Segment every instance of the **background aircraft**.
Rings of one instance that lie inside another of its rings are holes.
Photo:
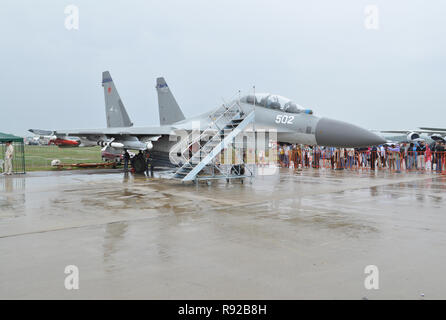
[[[34,129],[30,129],[29,131],[35,134],[39,142],[39,144],[44,145],[49,145],[53,144],[58,146],[61,147],[76,147],[80,146],[81,142],[79,138],[77,137],[72,137],[66,136],[62,137],[58,137],[51,132],[53,131],[46,130]]]
[[[400,143],[407,142],[415,142],[421,139],[425,141],[430,144],[435,141],[445,141],[446,130],[442,131],[435,128],[422,128],[414,130],[381,130],[383,131],[375,130],[371,130],[389,141]]]

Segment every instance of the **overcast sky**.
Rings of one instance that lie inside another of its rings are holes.
[[[446,126],[446,1],[381,0],[242,1],[238,0],[174,1],[118,1],[2,0],[0,6],[0,97],[0,132],[26,135],[29,128],[56,129],[105,127],[104,97],[101,82],[101,71],[110,71],[122,99],[135,126],[155,125],[159,123],[155,82],[156,77],[164,76],[186,116],[191,116],[216,107],[225,98],[231,98],[239,89],[247,93],[255,84],[257,92],[270,92],[289,97],[302,106],[312,108],[316,115],[348,121],[370,129],[402,129],[423,126]],[[79,30],[66,30],[64,8],[71,3],[79,7]],[[365,12],[366,5],[377,5],[379,21],[378,29],[369,29],[364,25],[368,16]]]

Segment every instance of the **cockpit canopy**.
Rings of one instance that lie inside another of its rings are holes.
[[[256,106],[262,107],[274,110],[290,113],[307,113],[312,114],[312,110],[305,110],[299,105],[295,103],[289,99],[278,95],[274,95],[267,93],[260,93],[253,95],[246,95],[239,100],[243,103],[252,104]]]

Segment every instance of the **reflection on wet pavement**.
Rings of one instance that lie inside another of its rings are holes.
[[[415,298],[419,289],[430,293],[432,298],[445,298],[446,286],[442,272],[446,257],[446,217],[444,213],[446,189],[446,177],[438,175],[371,173],[309,170],[298,171],[282,169],[278,175],[258,177],[251,182],[215,182],[211,184],[185,185],[178,182],[116,173],[72,173],[30,174],[20,177],[0,177],[0,254],[5,262],[0,265],[0,298],[212,298],[348,298],[359,299],[365,295],[371,298]],[[388,287],[375,292],[366,291],[362,285],[364,266],[375,263],[380,269]],[[68,264],[80,265],[84,288],[74,295],[63,289],[63,267]],[[21,278],[24,273],[29,277],[25,280]]]
[[[25,178],[23,177],[11,178],[13,177],[3,177],[3,179],[0,179],[0,209],[1,207],[0,215],[0,219],[10,217],[17,217],[24,213],[25,193]]]

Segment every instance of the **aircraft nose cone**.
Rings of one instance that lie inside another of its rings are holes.
[[[346,122],[325,118],[321,118],[316,125],[315,137],[318,145],[337,147],[364,147],[383,144],[386,140],[370,131]]]

